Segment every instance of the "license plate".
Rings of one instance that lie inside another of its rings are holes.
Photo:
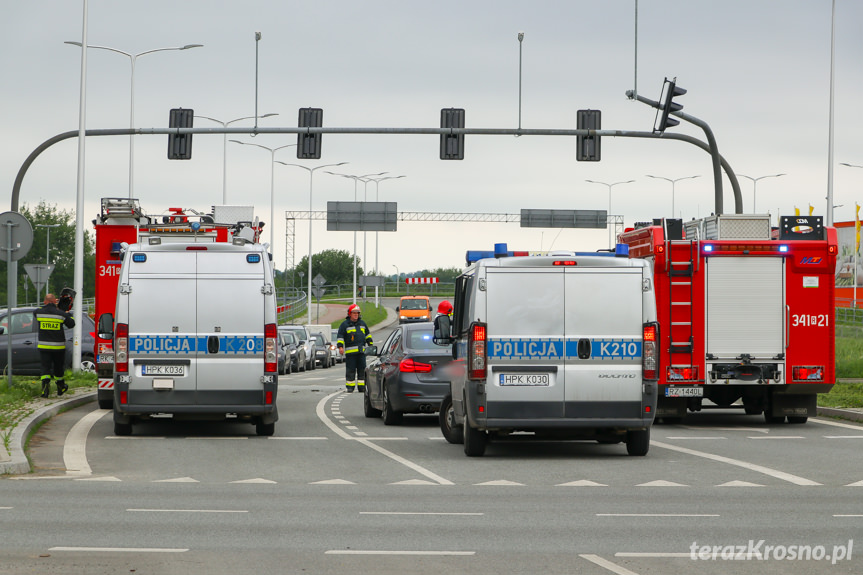
[[[703,387],[667,387],[665,393],[665,397],[703,397]]]
[[[149,376],[161,376],[165,375],[184,376],[185,372],[183,365],[142,365],[142,375]]]
[[[501,373],[499,376],[499,385],[504,386],[549,386],[551,382],[551,375],[548,373],[539,373],[535,374],[525,373],[511,374]]]
[[[110,364],[114,362],[114,354],[99,354],[97,357],[97,363],[102,364]]]

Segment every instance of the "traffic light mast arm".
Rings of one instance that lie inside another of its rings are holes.
[[[724,161],[719,154],[716,140],[712,131],[707,123],[693,116],[678,110],[669,113],[701,128],[705,133],[712,158],[714,176],[715,198],[715,212],[717,216],[723,213],[723,189],[720,165]],[[742,202],[742,196],[737,178],[732,170],[726,165],[726,173],[732,185],[735,202],[735,213],[743,213]],[[661,103],[636,94],[632,91],[626,91],[627,97],[661,110]]]

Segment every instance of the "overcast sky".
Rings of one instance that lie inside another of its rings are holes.
[[[258,122],[261,127],[296,127],[298,107],[321,107],[326,127],[437,128],[441,108],[464,107],[468,128],[518,128],[519,31],[524,31],[521,122],[522,128],[573,129],[578,109],[601,109],[603,130],[651,131],[655,110],[625,97],[627,89],[658,101],[664,77],[674,77],[689,92],[677,101],[713,128],[721,153],[736,173],[757,177],[785,172],[783,177],[759,180],[756,212],[791,215],[795,206],[825,216],[828,172],[831,22],[831,0],[639,0],[636,55],[634,0],[480,1],[225,1],[201,0],[129,2],[89,0],[88,42],[132,53],[196,43],[204,47],[141,55],[135,68],[135,128],[165,128],[171,108],[182,107],[224,121],[255,114],[256,31],[263,35],[258,45],[258,114],[280,114]],[[701,177],[676,183],[675,215],[687,219],[708,215],[715,209],[711,157],[691,144],[647,139],[603,138],[601,162],[576,162],[573,137],[467,136],[464,161],[440,161],[437,135],[325,135],[321,160],[297,160],[294,147],[276,152],[275,159],[310,166],[349,161],[340,171],[357,175],[380,172],[406,177],[379,183],[379,200],[398,202],[399,211],[518,214],[522,208],[608,209],[608,187],[584,181],[635,182],[613,187],[610,211],[632,222],[671,216],[671,183],[645,176]],[[0,33],[0,185],[7,204],[18,169],[36,146],[57,134],[78,129],[81,49],[63,42],[82,40],[83,2],[45,0],[5,3]],[[494,243],[507,242],[511,249],[594,249],[608,247],[607,232],[521,228],[516,224],[399,222],[398,233],[380,233],[379,268],[384,274],[462,265],[467,249],[491,249]],[[863,91],[863,2],[836,0],[834,187],[835,221],[852,220],[854,201],[863,202],[863,170],[838,165],[842,162],[863,165],[860,95]],[[204,211],[222,202],[222,135],[195,135],[191,161],[168,161],[166,135],[136,138],[134,193],[148,214],[176,206]],[[87,129],[130,127],[130,58],[109,51],[90,49],[87,69]],[[88,138],[86,149],[85,221],[97,217],[101,197],[129,195],[129,137]],[[74,210],[77,173],[77,142],[73,138],[54,146],[35,160],[22,184],[21,202],[35,205],[41,200]],[[228,204],[253,205],[260,220],[270,223],[270,152],[229,143],[227,150]],[[309,176],[305,170],[275,164],[275,258],[278,269],[286,266],[285,211],[309,210]],[[328,200],[353,201],[354,182],[319,172],[315,174],[313,208],[324,211]],[[328,232],[321,220],[313,225],[313,249],[354,249],[351,232]],[[291,134],[235,138],[273,148],[297,142]],[[295,261],[308,252],[308,220],[296,221]],[[744,213],[753,212],[753,182],[741,178]],[[724,211],[735,209],[730,183],[724,178]],[[670,130],[704,139],[702,131],[684,123]],[[364,265],[375,268],[375,246],[370,233]],[[375,184],[368,184],[368,200],[375,200]],[[218,126],[196,118],[195,127]]]

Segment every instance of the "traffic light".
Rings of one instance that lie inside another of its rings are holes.
[[[577,161],[600,161],[600,136],[596,135],[588,136],[577,136],[577,146],[576,157]],[[582,130],[601,130],[601,111],[597,110],[577,110],[577,129]]]
[[[168,147],[168,160],[186,160],[191,159],[192,153],[192,134],[169,134]],[[194,112],[192,109],[179,109],[170,109],[169,124],[169,128],[192,128]]]
[[[297,159],[321,159],[321,138],[322,134],[302,133],[298,133],[297,154]],[[298,127],[322,127],[322,108],[300,108],[299,112]]]
[[[445,160],[464,160],[464,134],[441,134],[440,141],[440,159]],[[450,109],[441,109],[441,128],[464,128],[465,120],[465,109],[448,108]]]
[[[676,112],[683,109],[683,105],[673,102],[673,98],[686,94],[686,90],[676,86],[676,78],[669,80],[666,78],[664,82],[663,89],[659,104],[660,106],[657,112],[655,121],[654,132],[663,133],[666,128],[678,125],[681,122],[668,116],[670,112]]]

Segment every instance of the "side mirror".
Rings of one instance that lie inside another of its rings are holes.
[[[372,345],[367,347],[363,350],[364,355],[378,356],[378,349],[376,345]]]
[[[437,345],[445,346],[452,344],[454,340],[451,335],[451,318],[447,315],[439,315],[434,320],[433,342]]]
[[[5,335],[5,327],[0,327],[0,335]]]
[[[400,306],[396,306],[395,309],[395,311],[398,311],[396,312],[400,311]]]
[[[112,340],[114,336],[114,321],[113,314],[109,313],[104,313],[99,317],[98,328],[98,334],[101,339]]]

